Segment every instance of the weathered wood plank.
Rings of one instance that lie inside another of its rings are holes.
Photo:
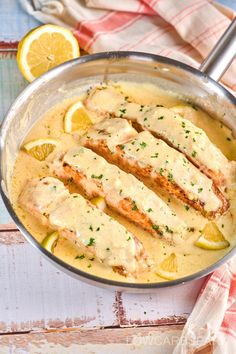
[[[89,328],[118,325],[117,319],[114,308],[115,298],[115,294],[111,292],[90,286],[74,279],[59,271],[50,263],[41,257],[37,251],[32,248],[28,243],[21,243],[22,237],[19,242],[9,246],[0,244],[0,257],[1,261],[0,274],[0,333],[6,333],[36,330],[56,328],[79,327],[85,327]]]
[[[84,354],[92,353],[97,354],[106,354],[111,353],[118,354],[122,353],[143,354],[144,352],[148,354],[168,354],[172,353],[174,347],[178,341],[182,330],[182,326],[160,326],[162,327],[146,328],[113,329],[93,330],[76,330],[72,331],[52,332],[39,333],[19,334],[4,336],[0,336],[0,346],[2,354],[11,354],[13,349],[15,354],[21,353],[28,354],[37,354],[42,353],[53,354],[57,353],[64,354],[73,354],[77,353]]]
[[[18,48],[19,41],[8,42],[4,41],[0,41],[0,52],[7,52],[5,53],[11,52],[15,53],[17,50],[17,46]]]
[[[199,290],[204,280],[199,280],[174,288],[159,289],[149,295],[145,294],[136,294],[116,293],[93,287],[74,279],[59,271],[28,244],[21,234],[15,231],[0,231],[0,257],[1,261],[0,274],[1,283],[0,302],[0,333],[6,333],[36,330],[73,327],[84,327],[88,328],[108,326],[139,326],[184,323],[194,304]]]
[[[158,289],[151,294],[141,294],[117,293],[116,304],[119,314],[119,320],[120,326],[128,327],[131,326],[167,324],[172,324],[185,323],[188,316],[191,312],[199,292],[206,278],[202,278],[188,283],[171,288]]]

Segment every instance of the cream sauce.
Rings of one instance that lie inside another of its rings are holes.
[[[199,232],[208,221],[198,213],[191,208],[187,210],[183,204],[160,189],[156,188],[156,192],[187,225],[189,229],[185,242],[180,245],[172,246],[157,238],[150,237],[148,233],[144,231],[109,209],[105,211],[120,222],[142,242],[147,252],[157,265],[173,252],[177,255],[178,265],[178,278],[194,273],[211,265],[224,256],[236,244],[236,193],[235,188],[228,190],[227,196],[230,200],[230,210],[216,222],[221,232],[230,243],[230,247],[226,249],[215,251],[202,250],[194,245],[199,236]],[[26,227],[40,243],[51,229],[39,223],[37,218],[23,210],[18,203],[18,198],[27,180],[40,176],[50,176],[51,172],[48,167],[48,163],[53,160],[59,151],[65,151],[77,145],[77,139],[63,131],[63,120],[66,111],[72,103],[85,97],[76,97],[64,102],[53,108],[37,122],[25,139],[25,143],[33,139],[48,137],[59,139],[61,143],[46,161],[39,162],[22,150],[20,150],[15,165],[12,183],[11,198],[15,211]],[[91,274],[113,280],[131,282],[135,280],[116,273],[96,260],[92,261],[86,257],[82,259],[78,257],[82,254],[74,244],[61,236],[54,251],[56,256],[71,265]],[[153,105],[157,103],[169,108],[178,105],[182,106],[187,104],[174,95],[161,90],[152,84],[145,84],[126,82],[115,83],[123,93],[134,101],[144,105]],[[214,144],[221,149],[228,159],[236,160],[236,140],[233,140],[230,130],[199,109],[194,112],[194,124],[203,129]],[[144,272],[134,281],[139,283],[156,282],[165,280],[157,275],[154,266],[150,272]],[[93,123],[100,121],[103,117],[93,114]],[[77,187],[71,182],[68,187],[74,192],[78,191]]]
[[[126,142],[137,135],[137,132],[128,121],[118,118],[112,118],[112,124],[110,119],[106,119],[92,126],[87,133],[86,136],[88,139],[91,138],[95,140],[105,140],[109,148],[113,153],[116,149],[116,145],[122,144]]]
[[[189,199],[192,200],[199,200],[204,203],[204,209],[207,211],[215,211],[220,207],[221,202],[213,191],[212,186],[212,180],[211,180],[203,174],[180,153],[177,151],[171,148],[162,140],[154,138],[151,133],[145,131],[138,134],[136,138],[124,145],[124,152],[126,157],[136,160],[142,167],[153,166],[153,172],[152,170],[153,177],[157,173],[167,177],[168,180],[177,184],[182,190],[186,191]]]
[[[65,199],[69,196],[69,191],[65,188],[63,183],[57,179],[51,177],[47,177],[41,180],[37,179],[31,180],[27,185],[27,187],[24,187],[20,195],[19,200],[20,204],[23,204],[27,210],[31,212],[35,215],[44,216],[48,216],[52,210]]]
[[[62,163],[65,162],[74,169],[82,173],[92,183],[97,182],[102,185],[103,190],[100,194],[104,196],[108,204],[114,205],[118,206],[120,201],[121,201],[125,198],[129,198],[135,207],[148,216],[154,225],[160,227],[160,231],[162,231],[165,238],[170,238],[170,231],[177,234],[184,233],[184,224],[157,195],[131,174],[125,172],[114,165],[110,164],[103,158],[87,148],[79,147],[68,150],[63,158]],[[175,238],[173,234],[170,239]],[[169,229],[169,233],[165,232]]]
[[[99,210],[99,209],[88,204],[88,203],[83,197],[78,194],[72,194],[65,200],[54,210],[50,214],[49,221],[53,228],[67,230],[69,234],[68,238],[70,238],[70,232],[75,233],[76,239],[75,239],[80,247],[81,243],[84,247],[90,248],[98,260],[106,266],[112,267],[117,266],[122,266],[128,273],[133,274],[138,273],[140,267],[143,263],[140,254],[142,248],[141,244],[136,245],[136,243],[131,233],[126,230],[123,225],[120,224],[115,220]],[[111,229],[112,231],[112,238],[111,235]]]
[[[69,194],[68,190],[61,181],[56,178],[48,177],[41,179],[36,178],[31,181],[25,186],[20,198],[20,204],[26,210],[37,216],[41,222],[42,217],[48,220],[48,224],[55,230],[61,232],[81,247],[87,253],[94,254],[99,261],[110,267],[119,266],[123,267],[128,274],[135,274],[145,265],[144,260],[139,256],[143,249],[142,245],[120,224],[114,219],[102,212],[91,204],[79,194]],[[110,238],[110,230],[114,230]]]
[[[154,178],[156,173],[166,176],[169,181],[177,184],[182,190],[186,191],[189,199],[192,200],[199,200],[204,203],[204,209],[207,211],[215,211],[221,206],[221,202],[212,189],[213,182],[196,168],[193,164],[189,162],[183,154],[172,148],[163,141],[155,138],[148,131],[144,131],[138,134],[133,133],[134,139],[127,139],[125,133],[123,136],[124,128],[119,131],[114,130],[114,138],[109,127],[113,126],[113,120],[120,126],[129,126],[128,122],[120,118],[106,119],[106,127],[103,127],[104,123],[102,122],[95,125],[87,132],[86,136],[87,138],[91,137],[94,141],[105,140],[111,151],[114,151],[115,147],[114,144],[119,144],[123,151],[127,159],[133,160],[143,167],[153,166],[152,174]],[[108,135],[107,131],[111,132]]]

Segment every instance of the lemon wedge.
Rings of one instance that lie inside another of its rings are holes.
[[[59,141],[55,139],[47,138],[43,139],[40,139],[31,141],[25,144],[23,147],[27,152],[28,153],[38,160],[41,161],[45,160],[50,153],[52,153],[55,148],[59,143]]]
[[[56,25],[47,24],[36,28],[26,34],[20,42],[18,47],[17,58],[17,64],[23,76],[30,82],[52,68],[62,63],[80,56],[79,46],[77,41],[70,30]]]
[[[64,129],[66,133],[69,133],[80,130],[87,130],[92,124],[92,123],[88,114],[84,106],[81,101],[79,101],[70,106],[65,115],[64,122]]]
[[[104,211],[106,207],[105,199],[102,197],[96,197],[92,199],[89,201],[99,209],[102,211]]]
[[[50,234],[45,237],[41,244],[42,246],[50,252],[53,253],[57,243],[59,236],[58,232],[54,232]]]
[[[211,222],[207,224],[206,225],[202,231],[202,233],[198,240],[195,243],[196,246],[203,249],[210,250],[219,250],[224,249],[230,246],[230,243],[225,239],[223,235],[220,231],[215,223]]]
[[[177,257],[175,253],[173,253],[165,259],[158,265],[156,273],[157,273],[157,275],[163,278],[168,280],[172,280],[176,279],[177,275],[178,267],[177,261]]]

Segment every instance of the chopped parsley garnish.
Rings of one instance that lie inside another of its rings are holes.
[[[159,230],[159,226],[157,225],[152,225],[152,229],[155,229],[153,230],[158,231]]]
[[[120,109],[121,114],[120,112],[120,118],[123,118],[123,115],[126,113],[126,109],[124,108],[125,109]]]
[[[162,105],[156,104],[156,107],[165,107]]]
[[[153,211],[152,208],[150,208],[146,211],[151,212]]]
[[[92,232],[93,230],[93,228],[91,224],[89,227],[89,228]]]
[[[100,227],[97,227],[96,231],[99,231],[100,229]]]
[[[186,126],[185,122],[182,122],[181,124],[182,128],[185,128]]]
[[[160,168],[159,172],[162,177],[164,170],[163,168]]]
[[[106,251],[110,251],[110,248],[106,248]]]
[[[90,264],[86,267],[91,268],[93,266]]]
[[[150,157],[152,158],[157,158],[159,154],[157,153],[155,153],[155,154]]]
[[[74,258],[77,259],[84,259],[85,257],[85,255],[83,253],[82,255],[78,255]]]
[[[160,116],[159,118],[158,116],[158,120],[160,120],[164,119],[164,116]]]
[[[58,187],[54,185],[53,187],[52,185],[53,190],[56,190],[57,188]]]
[[[192,157],[196,157],[197,153],[198,152],[194,151],[192,153]]]
[[[127,241],[130,241],[131,239],[130,235],[127,239]]]
[[[203,190],[203,188],[198,188],[198,193],[202,192]]]
[[[129,98],[129,96],[126,96],[124,98],[126,102]]]
[[[173,234],[171,233],[173,233],[173,229],[172,231],[167,225],[165,226],[166,232]]]
[[[138,208],[134,200],[132,203],[132,210],[138,210]]]
[[[231,138],[227,137],[227,140],[230,141],[231,141]]]
[[[139,144],[141,145],[140,146],[143,148],[145,148],[147,145],[147,143],[143,142]]]
[[[187,211],[191,208],[187,205],[184,206]]]
[[[88,242],[87,246],[91,246],[95,244],[95,239],[94,238],[90,238],[89,242]]]
[[[98,176],[97,176],[93,174],[92,173],[91,178],[98,179],[102,179],[103,178],[103,174],[102,174]]]
[[[142,112],[144,107],[144,105],[140,105],[140,107],[139,111]]]
[[[148,118],[146,117],[145,116],[144,121],[147,121]]]
[[[173,181],[173,174],[172,173],[168,173],[168,179],[169,181]]]
[[[193,227],[189,227],[188,226],[187,231],[192,232],[196,231],[195,230],[195,228]]]
[[[120,149],[122,149],[122,151],[125,147],[125,145],[121,144],[123,145],[119,145]]]

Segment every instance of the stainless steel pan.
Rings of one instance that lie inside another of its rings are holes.
[[[230,64],[236,53],[236,21],[234,21],[199,70],[193,68],[180,62],[155,55],[137,52],[108,52],[85,56],[61,65],[45,74],[27,87],[18,97],[10,108],[2,125],[0,145],[1,153],[1,167],[0,172],[2,197],[11,216],[26,239],[43,255],[63,271],[77,278],[95,285],[123,290],[149,292],[153,289],[180,284],[206,275],[228,260],[236,253],[236,249],[232,249],[227,255],[211,266],[192,275],[172,281],[147,284],[136,284],[113,281],[92,275],[72,267],[45,250],[27,230],[21,222],[12,207],[9,195],[10,180],[16,156],[23,139],[36,121],[49,109],[54,105],[67,98],[80,94],[96,83],[103,81],[119,79],[138,82],[151,82],[166,90],[174,92],[179,95],[197,105],[232,129],[236,136],[236,99],[225,89],[215,81],[219,79]]]

